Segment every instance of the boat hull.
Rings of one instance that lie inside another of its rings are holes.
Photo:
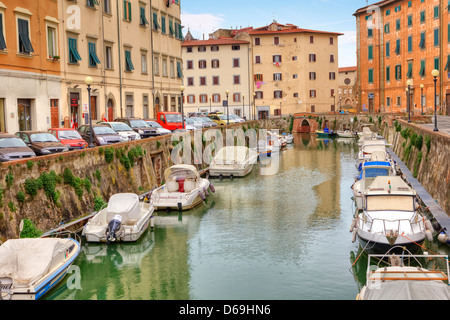
[[[215,178],[222,176],[223,177],[232,177],[230,176],[237,177],[244,177],[251,173],[251,172],[253,168],[253,164],[250,164],[245,167],[241,169],[226,168],[222,166],[223,167],[218,168],[210,167],[209,172],[209,176]]]
[[[404,247],[412,253],[417,253],[421,250],[421,246],[425,240],[425,234],[419,233],[408,235],[407,238],[400,236],[393,243],[388,240],[385,235],[375,234],[358,229],[357,232],[357,237],[359,242],[361,246],[367,253],[372,254],[383,254],[387,252],[392,249],[391,253],[401,254]]]

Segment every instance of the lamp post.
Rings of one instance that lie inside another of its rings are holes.
[[[245,121],[245,94],[242,95],[243,99],[243,117]]]
[[[439,132],[437,125],[437,101],[436,88],[437,78],[439,75],[439,70],[435,69],[434,69],[431,74],[432,74],[434,82],[434,100],[435,118],[435,127],[433,131],[437,132],[438,130]]]
[[[228,107],[229,102],[228,100],[229,90],[227,90],[225,91],[226,95],[226,99],[227,103],[226,102],[227,110],[227,125],[229,125],[229,105]]]
[[[256,120],[256,100],[255,102],[256,97],[256,93],[254,91],[253,93],[253,120]]]
[[[420,85],[421,91],[421,113],[422,117],[424,115],[423,108],[424,107],[423,100],[423,94],[424,84],[422,84]]]
[[[411,88],[412,82],[409,78],[409,80],[407,80],[407,93],[408,113],[408,123],[412,122],[411,121]]]
[[[181,96],[181,105],[182,121],[182,129],[185,129],[185,125],[184,112],[184,106],[183,102],[184,98],[184,92],[185,88],[184,86],[180,86]]]
[[[89,133],[89,148],[93,148],[94,147],[92,134],[93,130],[92,124],[91,109],[91,86],[93,83],[93,79],[89,76],[85,78],[85,83],[87,86],[88,94],[89,118],[89,124],[90,128]]]

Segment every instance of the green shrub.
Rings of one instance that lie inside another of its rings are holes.
[[[12,201],[9,201],[8,204],[8,208],[11,210],[9,211],[15,212],[17,209],[15,205]]]
[[[101,181],[101,172],[97,169],[94,174],[98,181]]]
[[[34,165],[34,162],[30,160],[28,160],[27,163],[27,167],[30,171],[33,167]]]
[[[98,196],[97,195],[94,199],[94,211],[96,212],[102,209],[103,206],[107,204],[106,203],[103,199],[102,197]]]
[[[14,177],[11,171],[10,171],[6,174],[5,178],[5,182],[6,182],[7,189],[10,189],[11,185],[12,186],[14,179]]]
[[[25,186],[25,191],[32,199],[36,196],[37,192],[39,189],[39,185],[36,179],[30,178],[25,180],[25,183],[24,188]]]
[[[414,178],[417,178],[418,174],[418,170],[421,162],[422,160],[422,155],[423,157],[422,151],[420,151],[417,158],[415,163],[414,170],[413,174]]]
[[[25,201],[25,193],[24,195],[23,191],[19,190],[19,191],[16,196],[17,201],[21,204],[23,204]]]
[[[21,233],[20,234],[20,238],[36,238],[40,237],[43,233],[41,230],[37,229],[37,228],[32,221],[28,219],[24,219],[23,222],[23,229]]]
[[[431,147],[431,143],[432,139],[431,136],[426,136],[425,139],[425,144],[427,148],[427,155],[430,151]]]
[[[105,160],[107,163],[111,163],[114,159],[114,148],[110,147],[107,147],[104,152],[105,156]]]

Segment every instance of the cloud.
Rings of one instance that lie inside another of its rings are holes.
[[[189,29],[194,38],[202,39],[204,33],[206,38],[208,38],[209,34],[215,31],[221,27],[225,20],[223,15],[216,15],[207,13],[199,14],[181,13],[181,20],[184,27],[184,34]]]

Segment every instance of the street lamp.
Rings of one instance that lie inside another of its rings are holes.
[[[438,130],[439,132],[437,125],[437,104],[436,106],[437,102],[436,88],[437,78],[439,75],[439,70],[435,69],[431,72],[431,74],[434,79],[434,99],[435,117],[435,127],[433,131],[437,132]]]
[[[243,99],[243,117],[245,120],[245,94],[242,95]]]
[[[424,105],[423,104],[423,94],[424,84],[422,84],[420,85],[421,91],[421,113],[422,117],[424,115],[423,110]]]
[[[411,121],[410,117],[411,111],[411,88],[412,82],[409,78],[409,80],[407,80],[407,95],[408,113],[408,123],[412,122]]]
[[[85,83],[87,86],[88,93],[89,117],[89,124],[90,128],[89,133],[89,148],[93,148],[94,147],[92,134],[93,130],[92,124],[91,109],[91,85],[93,84],[93,80],[92,77],[89,76],[85,78]]]
[[[228,100],[229,90],[227,90],[225,91],[226,95],[226,99],[227,103],[226,102],[227,110],[227,125],[229,125],[229,108],[228,106],[229,102]]]
[[[185,129],[185,125],[184,112],[184,106],[183,102],[184,98],[184,92],[185,88],[184,86],[180,86],[181,96],[181,105],[182,121],[182,129]]]

